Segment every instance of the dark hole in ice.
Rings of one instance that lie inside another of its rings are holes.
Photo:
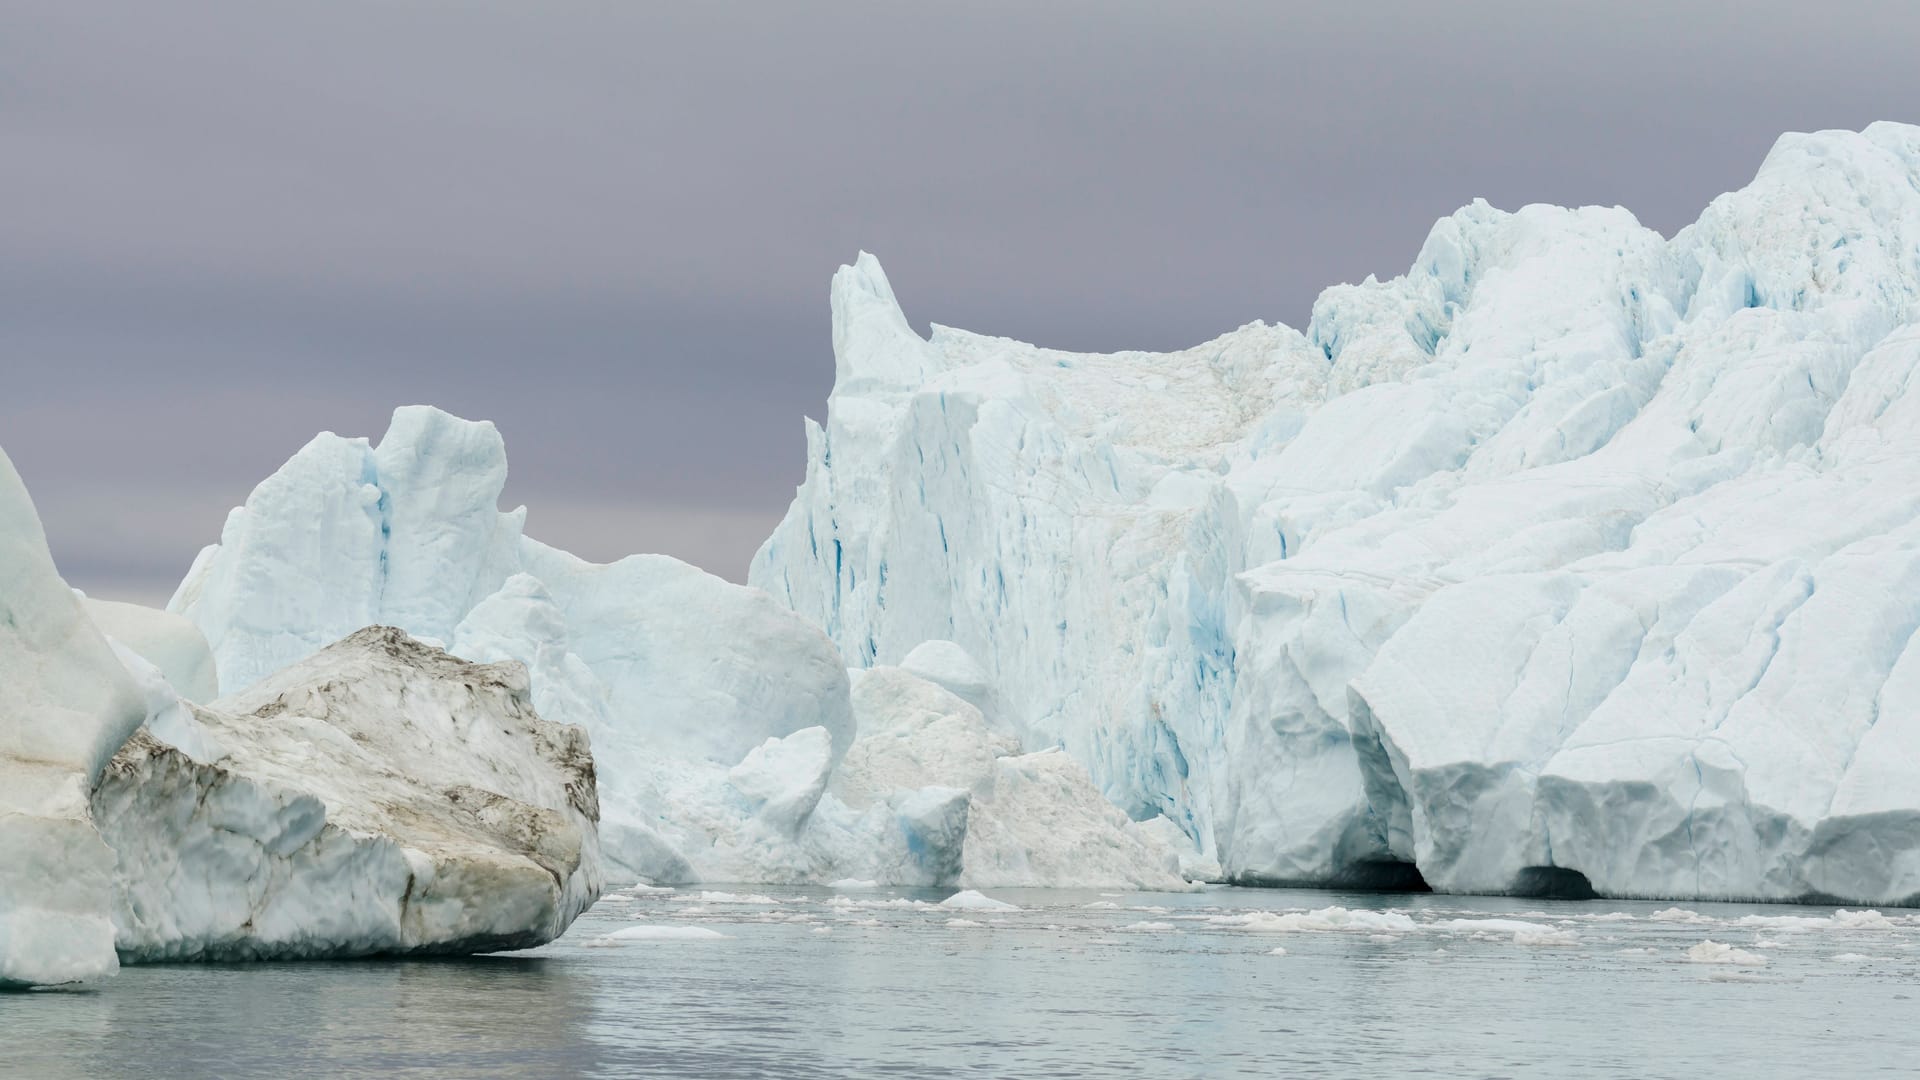
[[[1515,895],[1548,899],[1575,900],[1590,900],[1599,898],[1588,878],[1580,871],[1562,867],[1536,866],[1522,869],[1516,877],[1513,891]]]
[[[1432,891],[1417,867],[1409,862],[1378,860],[1350,864],[1336,879],[1329,883],[1330,887],[1360,891],[1425,893]]]

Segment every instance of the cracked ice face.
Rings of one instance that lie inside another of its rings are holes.
[[[1408,275],[1327,290],[1305,333],[1254,324],[1184,353],[1078,356],[949,330],[913,337],[876,262],[865,256],[834,281],[837,387],[825,427],[809,427],[809,471],[786,520],[757,556],[751,579],[818,623],[858,662],[889,664],[928,638],[952,639],[979,658],[1015,730],[1065,746],[1134,817],[1165,814],[1243,880],[1328,883],[1379,865],[1412,864],[1434,888],[1493,892],[1587,884],[1607,895],[1791,898],[1817,894],[1892,903],[1920,894],[1920,856],[1901,838],[1920,814],[1913,796],[1920,578],[1920,400],[1909,389],[1920,355],[1920,128],[1879,123],[1863,131],[1783,136],[1748,187],[1722,197],[1670,241],[1620,210],[1470,206],[1436,225]]]

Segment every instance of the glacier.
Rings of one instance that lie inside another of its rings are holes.
[[[1073,883],[1179,888],[1179,848],[1166,833],[1138,829],[1100,796],[1085,768],[1070,759],[1027,761],[1003,723],[984,669],[955,642],[920,641],[897,678],[969,719],[928,739],[900,739],[892,710],[908,703],[881,695],[857,700],[843,654],[821,629],[759,589],[735,584],[663,555],[634,555],[606,565],[587,562],[526,536],[527,509],[498,510],[508,471],[504,442],[495,426],[422,406],[400,407],[378,443],[322,432],[258,485],[192,566],[168,607],[205,636],[225,702],[367,626],[390,626],[471,662],[524,664],[533,705],[540,717],[588,731],[598,778],[599,840],[610,877],[658,884],[701,881],[821,883],[848,878],[909,885]],[[1015,806],[1058,813],[1056,830],[1009,821]],[[879,740],[896,744],[892,772],[867,768]],[[928,764],[955,753],[974,767],[963,775]],[[1084,866],[1071,865],[1075,844],[1102,855]]]
[[[1179,353],[1074,354],[942,327],[915,333],[877,260],[862,253],[831,285],[835,382],[824,425],[808,420],[806,477],[748,579],[823,629],[856,668],[902,665],[927,641],[947,642],[975,660],[1004,730],[1026,747],[1059,747],[1129,819],[1190,845],[1189,862],[1237,882],[1706,899],[1920,902],[1920,207],[1920,126],[1783,135],[1747,186],[1713,200],[1695,223],[1666,238],[1621,208],[1469,205],[1435,225],[1406,275],[1325,290],[1304,332],[1257,322]]]

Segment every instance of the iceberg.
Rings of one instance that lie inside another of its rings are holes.
[[[981,708],[999,709],[983,668],[957,643],[918,641],[902,668],[851,674],[827,634],[759,588],[734,585],[669,557],[639,554],[605,565],[586,562],[525,536],[526,511],[496,508],[507,475],[504,444],[492,423],[466,421],[429,407],[405,407],[377,444],[324,433],[311,441],[229,515],[218,543],[203,550],[168,607],[205,637],[226,701],[247,700],[330,643],[372,626],[389,626],[471,662],[522,664],[537,714],[589,732],[598,779],[599,837],[609,876],[658,884],[703,881],[822,883],[848,878],[906,885],[1085,883],[1106,886],[1182,887],[1164,835],[1133,828],[1068,758],[1022,760],[1020,739]],[[1085,866],[1071,866],[1075,843],[1101,856]],[[226,740],[227,724],[202,724],[215,744]],[[196,734],[181,731],[172,743],[184,752]]]
[[[1405,276],[1327,289],[1304,332],[1257,322],[1180,353],[1074,354],[936,326],[923,338],[909,324],[878,261],[863,253],[831,286],[836,380],[824,425],[808,420],[806,475],[786,516],[757,554],[748,580],[821,628],[856,668],[900,666],[986,702],[1024,747],[1059,747],[1128,818],[1190,845],[1188,860],[1241,883],[1416,887],[1463,892],[1896,903],[1920,902],[1920,165],[1920,127],[1879,122],[1862,131],[1783,135],[1750,182],[1668,239],[1618,208],[1470,205],[1435,225]],[[920,650],[946,641],[977,661],[977,679]]]
[[[412,953],[468,953],[532,947],[557,937],[602,891],[594,766],[583,730],[538,717],[521,664],[470,664],[385,627],[372,626],[240,692],[197,707],[169,732],[150,720],[112,758],[91,796],[93,815],[118,858],[113,892],[118,951],[125,961],[300,959]]]
[[[9,459],[0,451],[0,677],[7,690],[0,702],[0,988],[85,982],[114,974],[118,966],[111,910],[116,856],[98,831],[88,805],[88,792],[111,756],[145,719],[145,697],[123,669],[114,648],[90,621],[79,598],[58,576],[31,498]]]
[[[654,829],[663,760],[722,775],[758,744],[812,727],[825,728],[838,755],[852,739],[844,664],[822,633],[756,590],[730,584],[671,558],[641,555],[607,565],[590,564],[524,536],[525,508],[503,513],[496,506],[507,476],[504,444],[492,423],[466,421],[428,407],[399,408],[379,445],[325,433],[308,443],[229,515],[219,543],[204,549],[168,607],[202,630],[215,658],[222,693],[234,694],[368,626],[391,626],[473,661],[519,660],[529,671],[533,705],[541,716],[587,729],[600,774],[625,781],[602,786],[602,838],[613,867],[668,879],[683,877],[688,857]]]

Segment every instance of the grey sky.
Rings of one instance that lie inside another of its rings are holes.
[[[1321,286],[1404,270],[1433,220],[1469,200],[1622,204],[1669,233],[1718,193],[1746,182],[1778,132],[1920,118],[1920,4],[1895,3],[1046,4],[693,4],[391,0],[0,3],[0,440],[28,481],[68,578],[105,595],[163,596],[233,504],[318,429],[377,436],[394,405],[423,401],[501,424],[513,466],[507,501],[530,505],[529,532],[593,558],[662,550],[734,578],[783,509],[803,466],[802,414],[821,415],[832,374],[825,291],[831,270],[863,247],[882,257],[910,316],[1075,349],[1178,348],[1257,318],[1301,324]]]

